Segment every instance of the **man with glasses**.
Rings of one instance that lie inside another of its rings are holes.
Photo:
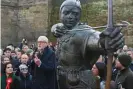
[[[32,89],[32,76],[29,72],[28,70],[28,66],[25,64],[21,64],[19,67],[20,72],[19,76],[20,84],[20,88],[18,89]]]

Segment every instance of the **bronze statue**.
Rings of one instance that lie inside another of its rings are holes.
[[[111,38],[110,42],[109,40],[109,45],[110,45],[112,49],[116,50],[122,47],[123,45],[124,39],[122,34],[120,34],[120,30],[117,26],[117,28],[113,28],[113,32],[110,33],[106,32],[106,30],[101,33],[101,32],[94,30],[89,26],[79,22],[81,14],[81,5],[79,0],[67,0],[63,2],[60,8],[60,17],[61,23],[55,24],[51,29],[51,30],[55,37],[57,37],[58,43],[56,54],[59,61],[58,72],[59,85],[60,89],[95,89],[95,82],[93,78],[91,73],[88,71],[96,61],[100,55],[101,54],[106,52],[105,45],[105,39],[107,36]]]

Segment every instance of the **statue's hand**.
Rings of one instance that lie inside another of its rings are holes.
[[[112,32],[108,32],[107,29],[103,31],[100,35],[100,43],[102,47],[106,49],[105,47],[106,43],[105,44],[106,37],[109,37],[110,39],[108,42],[108,44],[111,48],[112,49],[115,51],[123,47],[124,45],[124,37],[122,33],[121,32],[121,28],[117,27],[118,28],[114,28],[113,27]]]
[[[63,35],[64,35],[64,30],[63,32],[64,29],[63,24],[59,23],[60,24],[53,25],[52,29],[51,27],[51,32],[52,32],[54,36],[59,38],[60,37]]]

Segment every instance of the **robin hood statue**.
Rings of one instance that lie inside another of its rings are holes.
[[[60,7],[60,17],[61,23],[58,23],[52,26],[51,31],[54,35],[56,37],[57,37],[58,42],[56,54],[59,61],[58,72],[58,81],[60,89],[95,89],[94,84],[95,84],[92,77],[91,73],[88,72],[88,71],[97,60],[100,55],[101,54],[106,52],[105,43],[105,38],[108,37],[110,38],[109,45],[110,45],[112,49],[116,50],[124,46],[124,39],[122,34],[120,32],[121,29],[117,27],[113,27],[113,32],[108,33],[105,29],[103,32],[101,32],[94,30],[89,26],[85,24],[79,23],[79,22],[81,15],[81,5],[79,0],[67,0],[63,2]]]

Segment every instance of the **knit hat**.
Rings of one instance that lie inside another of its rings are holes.
[[[34,50],[30,49],[25,53],[29,54],[33,52],[33,51]]]
[[[131,57],[126,53],[121,53],[118,55],[118,59],[121,64],[125,67],[128,67],[130,65],[131,61]]]
[[[104,62],[96,62],[95,64],[98,69],[100,78],[104,79],[106,75],[106,66]]]
[[[60,12],[64,6],[75,6],[81,9],[81,5],[79,0],[66,0],[61,4],[60,8]]]
[[[48,38],[45,36],[40,36],[37,41],[43,41],[48,43]]]

